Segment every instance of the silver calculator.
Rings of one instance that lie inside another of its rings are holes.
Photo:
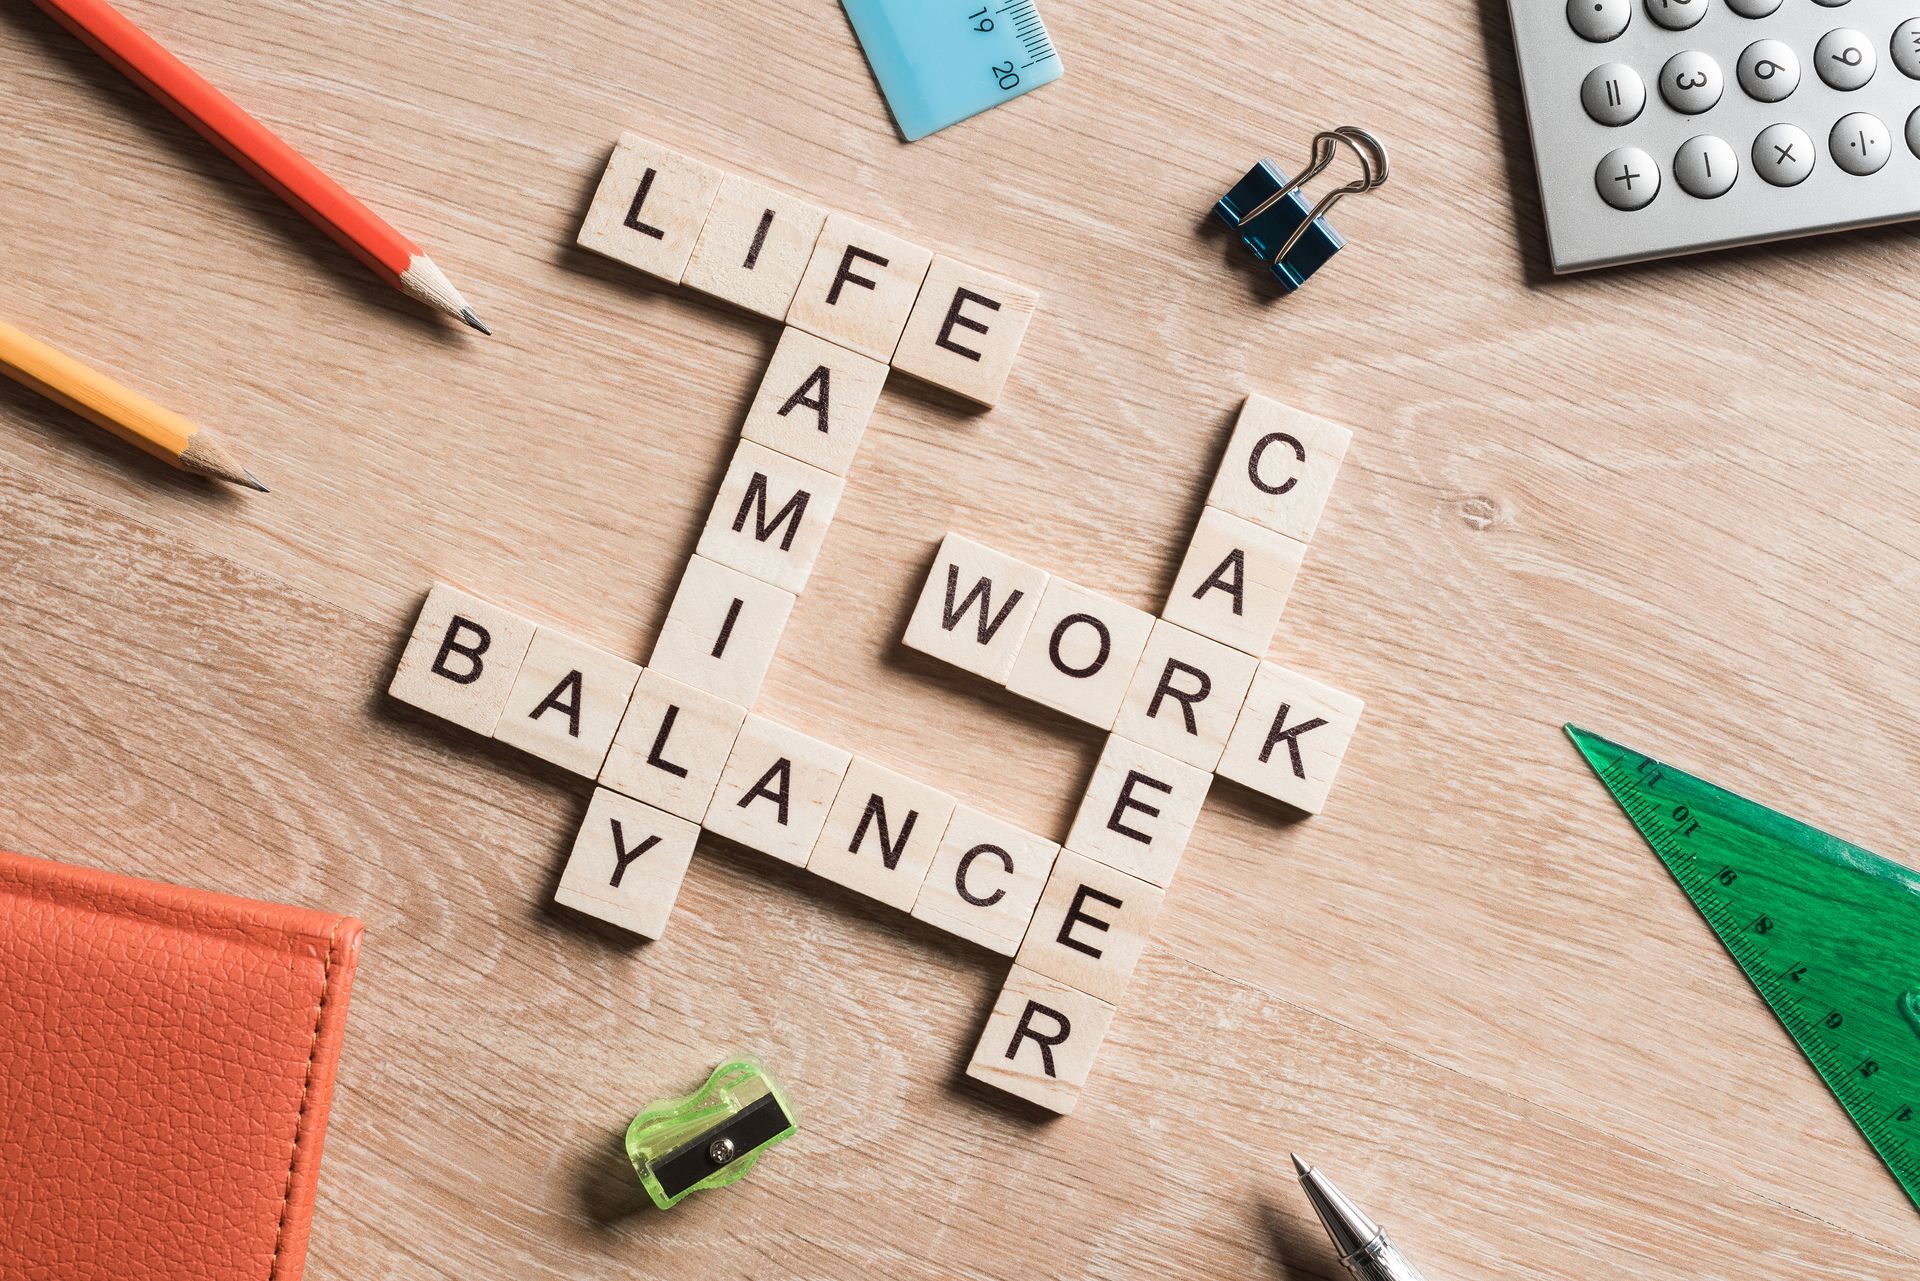
[[[1509,0],[1554,269],[1562,272],[1920,217],[1920,0]]]

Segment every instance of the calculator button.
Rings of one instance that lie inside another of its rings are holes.
[[[1631,15],[1631,0],[1567,0],[1567,17],[1570,25],[1579,36],[1591,42],[1605,42],[1615,39],[1627,29]]]
[[[1765,39],[1750,43],[1741,53],[1736,69],[1739,85],[1748,96],[1761,102],[1778,102],[1791,95],[1799,83],[1800,67],[1797,57],[1789,46],[1779,40]]]
[[[1815,3],[1824,7],[1839,7],[1849,2],[1849,0],[1814,0]]]
[[[1905,137],[1910,150],[1916,157],[1920,157],[1920,108],[1916,108],[1914,112],[1909,115],[1905,127]]]
[[[1754,19],[1769,17],[1779,9],[1781,0],[1728,0],[1728,7],[1738,15],[1745,18]]]
[[[1814,168],[1814,148],[1811,138],[1802,130],[1790,124],[1774,124],[1763,130],[1754,142],[1751,156],[1755,169],[1764,180],[1775,186],[1790,187],[1804,180]]]
[[[1581,87],[1581,102],[1588,115],[1603,126],[1618,126],[1629,123],[1638,117],[1645,104],[1646,93],[1644,84],[1638,73],[1624,63],[1607,63],[1596,67],[1588,73]]]
[[[1681,30],[1690,28],[1698,23],[1704,15],[1707,7],[1707,0],[1646,0],[1647,11],[1657,24],[1671,30]]]
[[[1920,79],[1920,18],[1912,18],[1903,22],[1896,28],[1891,41],[1890,50],[1893,63],[1902,74],[1910,78]]]
[[[1829,139],[1829,150],[1836,164],[1847,173],[1857,176],[1872,175],[1885,165],[1891,154],[1891,136],[1883,122],[1869,113],[1855,112],[1842,117],[1833,127]]]
[[[1710,199],[1720,196],[1732,187],[1738,174],[1738,160],[1733,148],[1721,138],[1703,134],[1689,139],[1676,152],[1673,165],[1675,177],[1682,190],[1697,198]]]
[[[1876,55],[1867,38],[1857,30],[1841,28],[1830,31],[1821,38],[1815,48],[1814,59],[1820,79],[1831,88],[1844,91],[1855,90],[1867,84],[1873,77],[1877,63]]]
[[[1674,54],[1662,67],[1659,77],[1662,96],[1675,111],[1690,115],[1705,112],[1719,101],[1723,88],[1723,79],[1719,64],[1704,52],[1693,50]]]
[[[1660,183],[1659,170],[1647,153],[1637,148],[1623,147],[1609,152],[1601,161],[1595,173],[1596,188],[1604,201],[1616,210],[1630,211],[1642,209],[1657,196]]]

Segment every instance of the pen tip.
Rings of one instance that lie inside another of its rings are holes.
[[[249,470],[242,468],[247,484],[256,491],[264,493],[271,491]]]
[[[465,308],[460,313],[460,318],[471,327],[485,335],[492,336],[492,331],[478,317],[471,308]]]
[[[1310,1172],[1310,1167],[1305,1163],[1296,1155],[1290,1154],[1298,1178],[1305,1179]]]

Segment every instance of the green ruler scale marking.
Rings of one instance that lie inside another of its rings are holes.
[[[1568,724],[1566,732],[1704,917],[1910,1198],[1920,1208],[1920,874],[1653,759]]]

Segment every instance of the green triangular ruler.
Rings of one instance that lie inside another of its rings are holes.
[[[1569,724],[1566,732],[1704,917],[1910,1198],[1920,1208],[1920,876],[1907,868]]]

